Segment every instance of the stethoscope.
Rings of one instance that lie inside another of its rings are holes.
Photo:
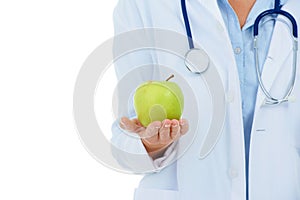
[[[253,31],[254,39],[254,50],[255,58],[256,73],[260,88],[266,97],[265,104],[270,105],[276,105],[285,102],[289,101],[289,98],[292,92],[295,85],[296,75],[297,62],[298,40],[297,25],[296,21],[293,16],[289,13],[285,11],[281,10],[280,0],[275,0],[275,6],[273,9],[267,10],[261,13],[256,19],[254,25],[254,33]],[[265,17],[269,15],[275,15],[273,14],[285,16],[292,24],[293,54],[293,63],[292,76],[290,82],[291,82],[283,98],[277,98],[271,95],[270,92],[266,88],[263,82],[262,77],[261,71],[259,68],[258,49],[257,42],[259,26],[260,21]],[[210,61],[208,56],[203,49],[195,48],[192,35],[190,24],[187,12],[186,4],[186,0],[181,0],[182,15],[183,15],[189,46],[189,50],[185,56],[185,65],[189,71],[195,74],[202,74],[208,69]],[[191,60],[196,60],[196,62],[191,62]],[[194,63],[198,63],[196,67]]]

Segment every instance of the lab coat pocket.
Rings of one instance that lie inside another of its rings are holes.
[[[179,200],[179,192],[174,190],[167,190],[153,189],[139,188],[135,190],[134,200],[155,200],[153,199],[162,200]]]

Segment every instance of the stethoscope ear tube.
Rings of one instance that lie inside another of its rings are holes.
[[[259,15],[256,19],[254,23],[254,33],[253,31],[254,37],[258,36],[259,24],[262,19],[266,16],[269,15],[278,14],[283,16],[287,18],[288,18],[292,25],[292,33],[294,38],[298,38],[298,30],[297,23],[295,19],[291,14],[287,12],[282,10],[271,9],[266,11],[265,11]]]

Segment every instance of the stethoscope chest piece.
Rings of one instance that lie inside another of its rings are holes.
[[[204,72],[208,69],[210,61],[209,57],[205,51],[201,49],[196,48],[192,48],[186,53],[185,58],[185,64],[188,70],[196,74],[200,74]]]

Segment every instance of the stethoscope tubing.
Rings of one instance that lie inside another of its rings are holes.
[[[298,30],[297,23],[293,16],[289,13],[285,11],[281,10],[280,0],[275,0],[274,9],[270,9],[263,12],[255,19],[254,26],[253,36],[254,36],[254,55],[256,71],[257,78],[259,82],[259,85],[263,93],[265,94],[266,98],[265,104],[270,105],[276,105],[288,101],[291,94],[294,88],[295,84],[297,70],[298,42]],[[292,25],[293,45],[293,62],[292,67],[293,67],[292,71],[293,75],[290,81],[290,85],[286,93],[283,98],[274,98],[266,88],[263,82],[261,72],[259,68],[259,59],[258,52],[257,41],[259,30],[259,24],[262,19],[269,15],[281,15],[286,17],[290,21]],[[187,54],[193,49],[195,49],[192,33],[186,6],[186,0],[181,0],[181,5],[184,22],[188,39],[189,47],[190,48]],[[186,66],[189,71],[196,74],[200,74],[203,72],[197,72],[191,71],[189,67]]]
[[[289,87],[286,93],[283,98],[277,98],[273,97],[270,93],[266,88],[263,82],[262,77],[261,71],[259,68],[259,60],[257,42],[257,37],[259,36],[255,36],[254,41],[254,49],[255,59],[255,63],[257,78],[259,82],[260,87],[263,93],[265,94],[266,98],[265,104],[268,105],[274,105],[281,104],[281,103],[289,101],[289,98],[294,88],[296,79],[297,67],[297,60],[298,42],[297,38],[294,38],[293,43],[293,62],[292,67],[293,65],[291,82],[289,85]]]
[[[281,10],[280,1],[281,0],[275,0],[275,5],[274,9],[267,10],[263,12],[255,19],[254,26],[253,37],[254,35],[254,41],[253,39],[254,45],[255,63],[257,78],[259,82],[260,87],[263,93],[265,94],[266,98],[265,104],[270,105],[276,105],[285,102],[289,101],[289,98],[294,88],[295,84],[297,69],[297,62],[298,40],[298,29],[296,21],[293,16],[289,13],[285,11]],[[293,45],[293,49],[292,78],[291,78],[289,86],[286,93],[284,94],[283,98],[274,98],[266,88],[263,82],[261,72],[259,68],[259,64],[258,47],[257,45],[258,41],[259,25],[261,20],[265,17],[272,15],[281,15],[285,17],[290,21],[292,25]]]
[[[181,0],[181,4],[182,12],[184,20],[185,27],[186,29],[186,33],[188,38],[189,46],[190,50],[195,48],[193,40],[192,32],[191,29],[188,15],[186,5],[186,0]]]

